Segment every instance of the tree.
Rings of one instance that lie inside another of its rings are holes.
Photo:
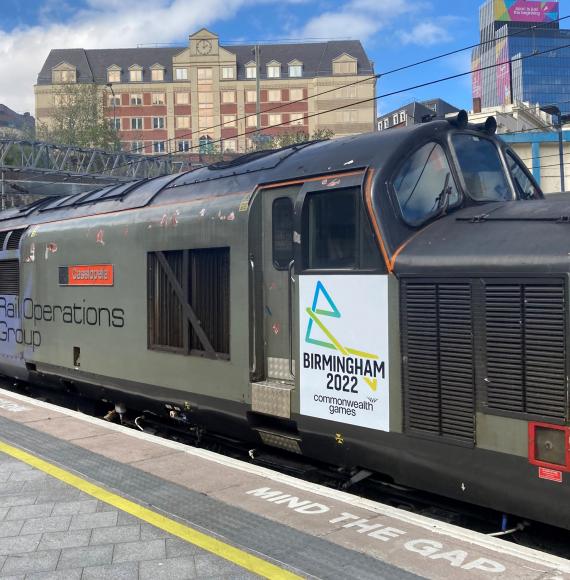
[[[334,136],[334,132],[329,129],[316,129],[310,136],[307,132],[300,130],[295,132],[272,136],[262,135],[263,139],[257,139],[255,150],[277,149],[280,148],[309,141],[325,139],[329,139]]]
[[[63,86],[54,96],[55,102],[52,115],[48,123],[37,125],[37,136],[42,140],[58,144],[87,148],[97,148],[109,151],[120,149],[120,142],[117,130],[110,124],[110,119],[105,117],[106,108],[107,91],[101,91],[95,84],[71,84]]]

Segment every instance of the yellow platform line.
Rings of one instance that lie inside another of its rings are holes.
[[[150,524],[231,562],[253,573],[267,578],[289,580],[297,580],[303,578],[263,559],[169,518],[122,497],[33,455],[0,440],[0,451],[33,467],[108,504],[113,506]]]

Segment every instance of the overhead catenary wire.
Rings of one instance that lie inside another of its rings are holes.
[[[306,116],[306,119],[341,110],[358,105],[418,89],[459,78],[481,71],[492,69],[502,65],[502,63],[499,63],[444,77],[423,83],[379,95],[323,111],[316,112]],[[373,77],[368,77],[330,89],[316,95],[311,95],[306,98],[284,104],[271,109],[267,109],[262,113],[267,113],[273,110],[287,106],[292,103],[305,101],[316,96],[337,90],[360,83],[375,77],[380,77],[397,72],[459,52],[478,46],[495,42],[508,36],[513,36],[539,27],[535,25],[530,27],[522,29],[511,35],[506,35],[502,37],[453,51],[415,63],[394,69],[385,73],[379,73]],[[560,46],[541,51],[534,51],[530,54],[520,56],[510,60],[511,63],[524,60],[566,48],[570,48],[570,44]],[[232,136],[232,138],[250,135],[258,132],[257,128]],[[118,165],[112,168],[113,171],[132,164],[134,160]],[[288,121],[276,124],[270,125],[263,129],[266,129],[288,125]],[[208,145],[212,145],[223,142],[225,139],[209,140]],[[201,144],[190,147],[188,151],[200,148]],[[171,153],[153,156],[159,158],[168,156]],[[558,19],[560,21],[570,18],[570,14]],[[172,139],[163,140],[164,143],[174,140]],[[179,135],[174,139],[180,139],[184,136]],[[222,124],[215,127],[224,126],[223,122]],[[241,118],[244,119],[250,115]],[[190,133],[186,135],[191,135],[194,133]],[[534,131],[537,129],[530,129]]]
[[[261,113],[266,114],[296,104],[306,102],[311,99],[336,91],[400,72],[438,60],[452,56],[477,47],[495,43],[506,38],[514,37],[524,33],[542,28],[539,24],[535,24],[511,33],[507,34],[500,37],[473,44],[399,67],[382,72],[348,83],[295,100],[266,109]],[[165,144],[174,141],[193,136],[194,132],[191,131],[175,137],[163,140],[157,140],[156,142]],[[242,120],[246,120],[251,117],[256,117],[256,112],[236,118],[235,122]],[[209,130],[219,128],[227,127],[227,123],[220,123],[208,128]],[[560,22],[570,18],[570,14],[552,21],[552,23]],[[136,147],[131,150],[130,153],[146,149],[147,145],[140,147]],[[200,148],[200,145],[194,145],[187,150],[189,151]],[[483,68],[468,72],[469,75],[478,70],[486,70]],[[226,139],[218,139],[215,143],[222,141]],[[264,128],[268,128],[281,125],[273,125]],[[420,87],[414,87],[408,90],[413,90]],[[250,133],[258,132],[257,128]],[[243,136],[239,134],[231,138]],[[350,105],[361,104],[357,102]],[[394,93],[387,96],[391,96],[398,93]],[[377,98],[385,98],[382,95]]]

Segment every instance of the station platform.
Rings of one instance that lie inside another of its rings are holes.
[[[74,578],[323,578],[394,579],[429,578],[478,578],[570,580],[570,561],[345,493],[303,481],[257,466],[140,432],[0,389],[0,577],[53,579]]]

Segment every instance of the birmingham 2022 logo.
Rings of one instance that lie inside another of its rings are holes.
[[[336,351],[336,356],[305,353],[304,367],[320,370],[328,370],[354,376],[360,376],[373,392],[378,389],[378,377],[385,378],[385,366],[379,355],[344,345],[331,331],[323,319],[329,318],[338,320],[342,318],[342,314],[322,282],[318,280],[316,284],[312,305],[306,308],[306,312],[309,318],[305,335],[305,342],[317,346]],[[315,325],[324,336],[315,339]],[[319,307],[319,302],[322,298],[326,304],[325,308]],[[357,393],[355,389],[350,392]]]

